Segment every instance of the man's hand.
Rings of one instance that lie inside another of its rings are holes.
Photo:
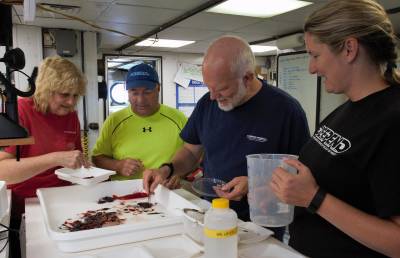
[[[232,180],[220,188],[216,188],[214,189],[218,196],[224,198],[231,200],[239,201],[247,194],[248,190],[248,177],[246,176],[239,176],[241,177],[236,177]]]
[[[164,180],[164,182],[162,184],[166,187],[172,190],[175,189],[177,189],[181,187],[180,181],[181,179],[181,177],[177,175],[172,176],[170,179]]]
[[[164,182],[168,176],[170,172],[169,168],[166,166],[164,166],[158,169],[146,169],[143,173],[143,187],[146,193],[150,194],[154,192],[155,188],[160,184]]]
[[[122,176],[130,176],[134,174],[143,170],[144,169],[143,162],[142,164],[141,160],[135,159],[122,159],[124,160],[119,160],[117,164],[117,173]]]

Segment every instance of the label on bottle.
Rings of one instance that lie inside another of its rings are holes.
[[[237,234],[238,228],[237,227],[233,228],[224,230],[216,230],[205,228],[204,229],[204,233],[206,237],[211,238],[227,238],[233,236]]]

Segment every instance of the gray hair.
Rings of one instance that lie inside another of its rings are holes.
[[[249,44],[244,40],[239,37],[233,36],[242,42],[243,43],[243,47],[239,52],[238,54],[234,56],[232,63],[230,68],[233,74],[235,74],[239,77],[241,77],[248,72],[254,72],[255,70],[255,57],[253,53]]]
[[[230,38],[238,40],[241,44],[237,48],[237,52],[231,56],[230,69],[231,73],[239,78],[243,76],[248,72],[255,72],[255,57],[248,43],[240,37],[232,35],[224,35],[214,40],[207,49],[206,53],[208,53],[210,47],[214,45],[214,43],[222,39],[226,38]],[[228,48],[231,46],[225,46]]]

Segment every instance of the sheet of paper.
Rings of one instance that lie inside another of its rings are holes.
[[[184,113],[186,117],[190,117],[190,116],[192,113],[195,107],[196,106],[180,106],[178,109]]]
[[[180,69],[181,67],[181,72],[182,72],[184,77],[187,78],[202,82],[203,82],[202,72],[201,70],[201,66],[192,64],[182,63]]]
[[[201,66],[191,64],[182,63],[179,67],[174,79],[174,82],[180,85],[186,89],[189,85],[191,80],[195,80],[198,81],[203,82],[203,79],[201,71]]]
[[[194,92],[195,100],[196,104],[202,96],[203,98],[203,94],[204,95],[209,91],[208,88],[203,86],[204,87],[194,87]]]
[[[191,80],[183,77],[175,77],[175,78],[174,82],[183,87],[184,88],[188,88],[189,85]]]
[[[194,87],[182,88],[184,87],[178,87],[178,102],[179,104],[184,103],[194,104],[195,103],[194,94]]]

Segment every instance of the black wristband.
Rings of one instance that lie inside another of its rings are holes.
[[[174,168],[173,163],[164,163],[158,168],[164,167],[162,166],[167,166],[170,170],[170,171],[166,179],[170,179],[172,177],[174,170]]]
[[[313,214],[317,212],[326,196],[327,193],[320,187],[319,188],[314,196],[312,200],[307,208],[308,211]]]

